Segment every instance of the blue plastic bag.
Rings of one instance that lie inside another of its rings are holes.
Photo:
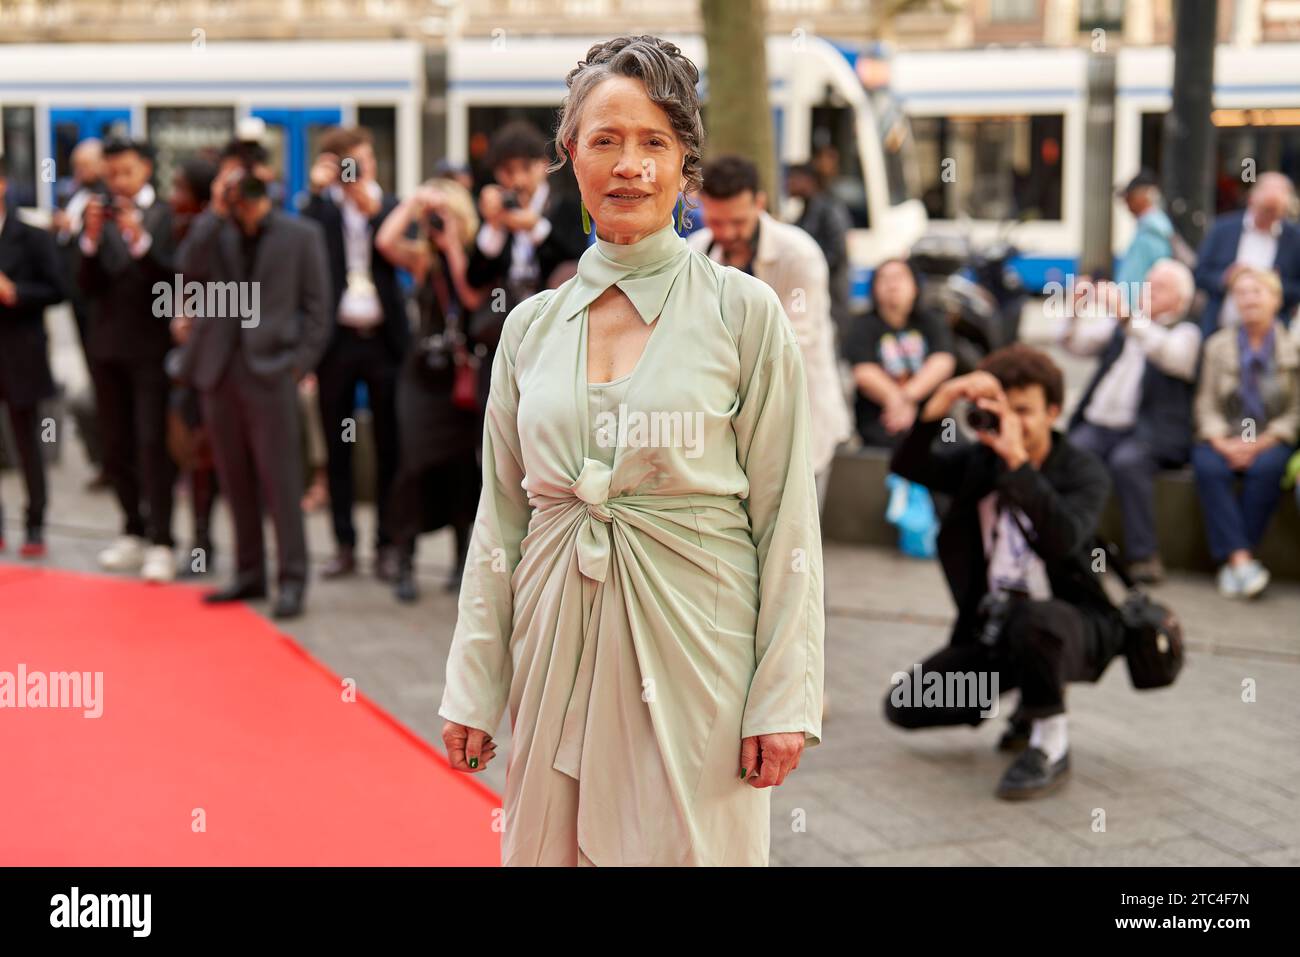
[[[929,491],[923,486],[910,482],[895,474],[891,473],[886,476],[886,483],[890,493],[886,511],[886,519],[899,528],[899,547],[903,553],[912,557],[931,559],[935,557],[938,520]]]

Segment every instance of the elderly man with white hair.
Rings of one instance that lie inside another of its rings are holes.
[[[1101,357],[1070,422],[1069,441],[1101,457],[1110,470],[1123,517],[1126,556],[1137,581],[1156,582],[1164,577],[1154,519],[1154,478],[1158,469],[1182,467],[1189,459],[1193,431],[1192,408],[1201,337],[1198,323],[1188,315],[1196,290],[1191,270],[1174,259],[1157,260],[1146,276],[1146,288],[1133,305],[1114,285],[1100,287],[1098,297],[1105,307],[1088,315],[1069,315],[1060,338],[1065,348],[1076,355]]]
[[[1280,317],[1287,325],[1300,300],[1300,228],[1293,221],[1296,203],[1295,189],[1290,179],[1280,172],[1261,173],[1249,194],[1246,209],[1226,213],[1216,219],[1200,246],[1195,276],[1197,286],[1207,291],[1207,299],[1201,322],[1203,335],[1208,338],[1217,328],[1238,325],[1239,316],[1235,302],[1225,293],[1236,271],[1246,265],[1276,271],[1282,283],[1283,299]]]

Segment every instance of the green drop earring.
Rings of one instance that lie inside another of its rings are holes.
[[[583,230],[586,235],[590,235],[592,227],[590,217],[585,205],[580,203]]]
[[[679,233],[685,231],[685,205],[684,194],[679,194],[679,198],[677,204],[677,214],[676,218],[677,224],[677,229]]]

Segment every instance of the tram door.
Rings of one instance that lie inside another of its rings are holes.
[[[281,108],[252,108],[251,115],[262,119],[266,125],[266,137],[264,142],[271,155],[271,164],[278,172],[285,189],[286,209],[293,212],[298,208],[297,199],[307,190],[309,170],[316,155],[320,136],[325,130],[342,123],[342,109],[334,107]]]

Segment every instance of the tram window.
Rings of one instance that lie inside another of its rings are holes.
[[[391,106],[358,106],[357,111],[358,125],[368,130],[373,136],[373,148],[376,160],[378,182],[385,192],[395,193],[397,180],[396,171],[396,109]]]
[[[812,110],[812,132],[811,153],[812,161],[818,168],[829,190],[847,206],[854,228],[867,228],[869,219],[866,186],[855,134],[855,117],[851,107],[815,106]]]
[[[222,148],[234,135],[234,107],[206,107],[151,107],[146,110],[148,138],[155,151],[155,181],[164,195],[169,194],[174,173],[179,165],[192,157],[201,156],[215,162]]]
[[[962,216],[990,220],[1025,219],[1060,220],[1062,196],[1063,117],[1058,114],[1022,116],[913,117],[911,124],[917,147],[923,200],[931,219],[955,219]]]
[[[1300,108],[1214,110],[1211,117],[1215,125],[1216,156],[1214,173],[1216,214],[1243,207],[1251,183],[1246,172],[1255,176],[1266,171],[1279,171],[1291,178],[1293,182],[1300,183]],[[1164,113],[1147,112],[1141,117],[1141,165],[1158,173],[1162,170]]]
[[[35,112],[33,107],[19,106],[5,106],[0,111],[0,154],[5,157],[7,169],[7,193],[6,202],[11,208],[36,206],[37,202],[37,157],[35,147]]]

